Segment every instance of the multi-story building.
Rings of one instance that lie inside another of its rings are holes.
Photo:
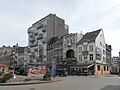
[[[52,63],[52,57],[55,57],[54,48],[55,48],[55,44],[54,43],[58,40],[58,36],[51,38],[47,43],[47,63],[50,64]]]
[[[28,58],[28,49],[27,51],[28,47],[20,47],[20,46],[16,48],[16,53],[15,54],[18,67],[19,66],[23,66],[26,62],[27,64]]]
[[[49,14],[49,15],[43,18],[35,23],[29,28],[28,29],[28,36],[29,40],[28,45],[29,43],[30,52],[29,56],[30,58],[29,62],[32,63],[46,63],[47,61],[47,41],[53,37],[57,36],[61,36],[67,34],[68,34],[68,29],[69,29],[67,25],[66,25],[64,20],[58,17],[54,14]]]
[[[77,60],[77,44],[79,41],[83,36],[82,32],[81,34],[77,33],[72,33],[70,34],[64,35],[63,38],[63,59],[64,63],[68,64],[69,63],[70,64],[71,62],[71,64],[76,62]]]
[[[83,36],[82,34],[76,33],[73,34],[72,32],[71,34],[67,34],[60,37],[61,36],[54,37],[49,40],[47,44],[48,44],[47,54],[48,60],[49,63],[51,64],[52,57],[54,57],[56,61],[56,69],[63,68],[67,68],[69,75],[70,73],[70,65],[75,65],[77,61],[77,48],[76,46],[78,42]]]
[[[52,64],[51,63],[52,61],[52,57],[54,57],[56,61],[56,64],[59,65],[59,64],[63,64],[63,60],[62,62],[63,58],[63,36],[59,37],[61,36],[59,36],[51,38],[48,42],[47,53],[47,59],[48,63]]]
[[[111,55],[112,57],[111,52],[112,50],[111,45],[106,44],[106,63],[110,65],[111,65]]]
[[[12,47],[8,46],[4,46],[0,48],[0,63],[6,64],[8,66],[15,66],[19,65],[20,66],[24,65],[24,62],[25,64],[28,60],[28,47],[21,47],[17,45],[19,44],[17,44]]]
[[[118,74],[119,72],[120,63],[120,59],[117,55],[115,58],[115,55],[112,59],[111,69],[111,73]]]
[[[8,66],[14,66],[15,62],[16,64],[15,59],[15,52],[14,47],[6,46],[3,45],[3,47],[0,47],[0,63],[5,64]]]
[[[88,72],[96,74],[96,75],[109,73],[109,67],[106,63],[106,46],[105,41],[104,34],[102,29],[100,29],[98,30],[86,33],[83,37],[78,43],[77,48],[78,52],[77,59],[79,63],[80,65],[81,63],[80,67],[84,65],[87,69]],[[93,67],[90,69],[88,68]],[[86,66],[87,65],[89,66]]]

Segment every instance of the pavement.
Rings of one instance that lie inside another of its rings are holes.
[[[4,83],[0,83],[0,86],[6,86],[19,85],[26,85],[35,84],[39,84],[50,83],[55,82],[62,81],[63,78],[62,77],[58,77],[56,76],[55,78],[51,78],[51,80],[45,81],[41,79],[43,78],[39,77],[30,77],[32,78],[25,76],[17,75],[15,79],[11,79],[10,82]],[[118,75],[114,75],[108,74],[110,75],[102,76],[104,75],[100,76],[92,75],[93,76],[88,76],[86,77],[97,78],[106,77],[113,78],[120,77]]]
[[[30,77],[32,78],[25,76],[17,75],[15,79],[11,79],[9,82],[5,83],[0,83],[0,86],[6,86],[19,85],[24,85],[35,84],[39,84],[50,83],[55,82],[62,81],[62,78],[60,77],[55,77],[50,79],[52,80],[45,80],[47,81],[43,80],[41,79],[43,78],[37,77]]]

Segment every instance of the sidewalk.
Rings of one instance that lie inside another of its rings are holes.
[[[24,85],[35,84],[39,84],[50,83],[55,82],[62,81],[62,78],[60,77],[56,77],[52,79],[49,81],[44,81],[40,78],[31,78],[31,80],[29,81],[25,81],[25,79],[29,77],[26,76],[17,76],[16,79],[12,79],[11,82],[5,83],[0,83],[0,86],[6,86],[19,85]]]
[[[91,75],[87,77],[95,78],[108,77],[120,77],[119,75],[109,74],[105,75]]]

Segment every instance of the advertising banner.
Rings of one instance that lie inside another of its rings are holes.
[[[46,72],[47,67],[45,66],[39,65],[35,66],[37,65],[32,65],[28,66],[28,76],[31,77],[43,76],[47,73]]]

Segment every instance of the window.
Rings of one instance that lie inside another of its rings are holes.
[[[105,62],[105,57],[103,57],[103,61]]]
[[[79,47],[79,51],[81,54],[82,50],[82,47]]]
[[[102,42],[100,40],[100,46],[102,46]]]
[[[103,54],[105,54],[105,50],[103,50]]]
[[[90,54],[90,61],[93,61],[93,54]]]
[[[90,45],[89,48],[90,51],[93,51],[93,45]]]
[[[100,71],[100,65],[97,65],[97,70]]]
[[[87,51],[87,45],[84,46],[84,51]]]
[[[72,38],[72,42],[74,45],[75,41],[75,37]]]
[[[84,61],[87,61],[87,56],[84,56]]]
[[[79,55],[79,61],[82,61],[82,55]]]
[[[106,71],[106,66],[104,66],[104,71]]]
[[[109,71],[109,67],[107,65],[107,71]]]
[[[69,43],[69,39],[67,39],[67,45]]]

